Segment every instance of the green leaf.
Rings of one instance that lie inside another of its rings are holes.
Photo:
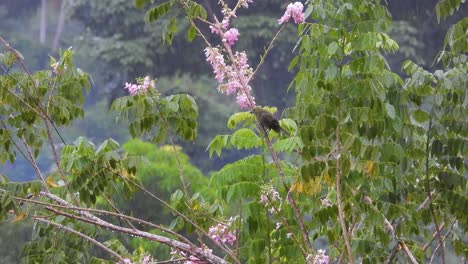
[[[395,119],[396,115],[395,114],[395,108],[393,107],[394,106],[388,103],[385,103],[385,107],[387,115],[392,119]]]
[[[440,20],[445,18],[451,15],[457,10],[459,9],[461,4],[465,2],[465,0],[439,0],[436,5],[435,9],[438,23],[440,23]]]
[[[230,145],[237,148],[238,149],[248,149],[256,147],[259,147],[262,143],[263,142],[251,129],[243,128],[242,128],[233,133],[231,137],[230,138]]]
[[[145,18],[148,22],[152,22],[157,20],[168,12],[173,3],[173,1],[172,0],[160,4],[152,8],[146,13]]]
[[[238,112],[240,113],[236,113],[230,116],[229,120],[228,118],[227,126],[229,129],[233,129],[238,125],[243,122],[253,122],[255,119],[254,115],[249,112]]]
[[[334,42],[330,43],[332,44],[329,44],[327,51],[330,56],[334,55],[338,49],[339,47],[338,43]]]
[[[258,184],[248,181],[244,182],[237,182],[229,186],[226,198],[227,203],[228,202],[246,199],[257,198],[258,194],[260,191],[260,187]]]
[[[141,9],[149,0],[135,0],[134,3],[135,1],[135,7],[136,5],[137,9]]]
[[[243,128],[236,131],[231,135],[219,135],[214,138],[210,143],[207,148],[210,153],[210,158],[215,151],[220,156],[223,149],[233,147],[237,149],[249,149],[261,146],[263,140],[259,137],[251,129]]]
[[[192,42],[195,37],[196,37],[197,33],[196,28],[192,25],[191,25],[187,32],[187,38],[189,42]]]
[[[290,63],[288,67],[288,71],[291,71],[296,65],[299,60],[300,57],[299,56],[295,56]]]
[[[423,110],[419,109],[418,108],[415,112],[414,110],[412,117],[413,115],[414,120],[420,123],[423,123],[428,121],[430,117],[430,114]]]
[[[193,19],[200,17],[200,18],[205,19],[207,18],[207,11],[199,4],[194,1],[189,1],[188,6],[187,15],[189,16]]]

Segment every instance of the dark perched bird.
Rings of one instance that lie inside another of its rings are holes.
[[[255,115],[258,121],[262,124],[265,129],[271,129],[275,131],[276,133],[280,134],[281,131],[287,135],[289,137],[289,133],[281,127],[278,121],[273,116],[270,112],[259,107],[256,107],[249,112],[255,114]]]

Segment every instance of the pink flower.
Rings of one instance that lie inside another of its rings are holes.
[[[224,34],[223,42],[227,42],[228,45],[231,46],[235,43],[238,39],[239,34],[238,29],[234,28],[230,28],[232,29],[227,30]]]
[[[319,249],[313,259],[313,264],[328,264],[329,262],[329,256],[327,256],[325,250]]]
[[[264,194],[263,193],[260,197],[260,203],[266,205],[264,206],[268,206],[268,201],[269,203],[268,196]]]
[[[129,89],[128,90],[130,94],[130,95],[134,96],[134,95],[138,94],[139,88],[137,84],[134,84],[126,82],[125,89]]]
[[[147,76],[142,80],[138,81],[139,84],[135,84],[126,82],[124,89],[126,89],[129,91],[130,95],[134,96],[138,94],[143,94],[147,92],[148,90],[156,88],[155,87],[155,82],[148,76]]]
[[[209,28],[211,29],[211,33],[216,34],[217,34],[221,33],[220,29],[216,26],[210,25]]]
[[[236,101],[240,108],[244,110],[251,108],[250,103],[246,95],[244,94],[238,94],[236,98]],[[255,97],[251,97],[253,101],[254,98]]]
[[[245,7],[243,8],[248,8],[249,4],[249,3],[253,3],[253,0],[240,0],[239,2],[240,6]]]
[[[215,226],[210,227],[209,230],[208,235],[214,240],[219,243],[221,242],[223,243],[227,243],[231,245],[236,241],[236,237],[233,231],[229,230],[232,224],[235,220],[236,219],[231,217],[227,223],[226,224],[222,223],[219,223]]]
[[[205,50],[206,61],[208,61],[211,65],[215,74],[215,78],[219,83],[223,83],[226,73],[227,68],[223,56],[218,48],[214,48],[208,47]]]
[[[294,4],[290,3],[287,7],[287,9],[283,15],[278,21],[279,24],[283,24],[289,21],[291,17],[294,19],[294,23],[299,24],[304,22],[305,20],[305,16],[303,12],[303,4],[300,2],[295,2]]]

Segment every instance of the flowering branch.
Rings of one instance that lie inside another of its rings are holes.
[[[253,76],[254,72],[247,63],[247,57],[245,52],[233,52],[232,47],[238,39],[239,33],[236,28],[229,28],[230,20],[236,17],[236,12],[239,7],[247,7],[252,0],[239,0],[234,9],[230,9],[222,0],[220,3],[223,7],[223,18],[221,22],[215,17],[215,23],[210,25],[211,32],[218,35],[222,40],[224,51],[227,55],[232,65],[226,64],[225,60],[220,48],[214,47],[206,47],[205,52],[207,60],[213,68],[216,80],[220,83],[218,90],[227,94],[232,94],[237,93],[236,100],[241,109],[252,109],[256,106],[255,99],[251,94],[252,89],[249,83]],[[307,230],[294,198],[290,195],[288,186],[285,181],[285,176],[276,153],[273,149],[272,144],[264,127],[261,126],[265,141],[271,154],[274,163],[278,171],[284,187],[288,193],[286,198],[290,204],[301,231],[302,237],[305,244],[308,248],[312,249]],[[303,4],[299,2],[289,5],[284,15],[278,20],[279,24],[283,24],[293,18],[296,24],[304,22]],[[278,32],[266,51],[265,56],[268,52],[279,33],[285,27],[283,25]],[[257,67],[255,71],[257,71],[263,62],[263,58]]]

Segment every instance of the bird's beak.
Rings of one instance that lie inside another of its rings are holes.
[[[253,109],[250,111],[248,112],[252,114],[254,113],[254,109]]]

